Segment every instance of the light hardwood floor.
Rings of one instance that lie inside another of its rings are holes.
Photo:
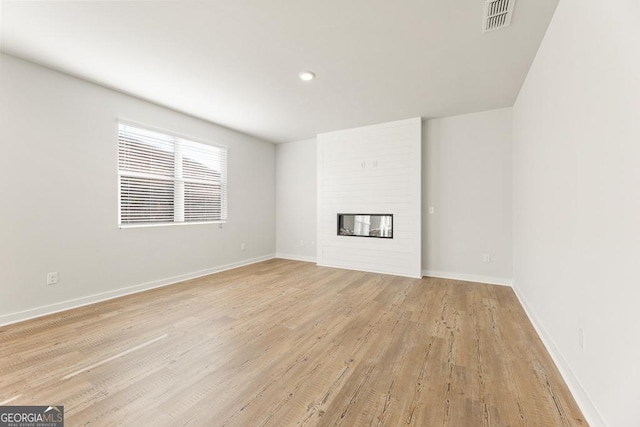
[[[210,276],[0,328],[0,402],[11,400],[10,405],[65,405],[66,425],[131,426],[293,426],[297,425],[390,426],[587,426],[580,412],[510,288],[430,278],[416,279],[319,267],[309,263],[281,260],[272,260]]]

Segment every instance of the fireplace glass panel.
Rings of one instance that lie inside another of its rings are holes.
[[[338,227],[337,234],[344,236],[374,237],[379,238],[393,238],[393,214],[338,214]]]

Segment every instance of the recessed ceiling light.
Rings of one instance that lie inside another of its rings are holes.
[[[299,73],[299,78],[304,81],[310,81],[314,79],[316,74],[310,71],[303,71]]]

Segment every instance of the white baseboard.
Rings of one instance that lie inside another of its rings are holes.
[[[421,279],[422,276],[415,275],[417,276],[406,274],[398,273],[372,269],[355,268],[338,265],[335,265],[323,263],[317,263],[317,266],[333,268],[347,270],[364,272],[380,274],[389,275],[393,275],[401,277],[406,277],[410,278]]]
[[[274,254],[241,261],[194,272],[184,274],[154,281],[101,293],[60,302],[18,312],[6,314],[0,316],[0,326],[11,324],[79,307],[115,298],[140,292],[173,284],[184,281],[252,264],[275,258]]]
[[[423,276],[439,278],[474,282],[497,285],[506,286],[512,286],[512,283],[510,279],[492,277],[488,276],[466,274],[462,273],[454,273],[430,270],[423,270]]]
[[[591,427],[606,427],[607,423],[603,419],[596,407],[593,404],[591,400],[553,340],[535,314],[524,297],[518,290],[515,285],[513,288],[516,295],[525,312],[554,362],[564,380],[582,412],[586,420]]]
[[[281,253],[276,253],[275,257],[278,258],[290,260],[309,262],[311,262],[315,263],[316,261],[316,257],[307,256],[303,256],[291,254]]]

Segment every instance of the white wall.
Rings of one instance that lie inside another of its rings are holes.
[[[318,238],[317,261],[319,265],[354,269],[421,278],[421,118],[405,120],[318,135]],[[356,237],[337,235],[337,217],[338,213],[367,214],[393,214],[393,239]]]
[[[639,386],[640,382],[640,275],[640,3],[635,0],[562,0],[553,19],[514,108],[514,285],[571,387],[592,426],[640,426]],[[585,332],[585,350],[579,347],[578,328]]]
[[[512,275],[511,160],[511,108],[503,109],[426,121],[423,155],[423,245],[422,266],[425,276],[443,277],[499,284],[510,284]],[[483,262],[483,254],[490,254],[491,263]],[[429,213],[428,207],[434,207],[433,214]]]
[[[283,258],[315,262],[316,258],[317,212],[316,139],[307,140],[276,145],[276,252],[278,257]]]
[[[423,125],[422,158],[422,271],[426,275],[509,285],[512,277],[511,166],[511,108],[479,113],[425,121]],[[306,244],[315,234],[309,234],[309,221],[317,221],[309,206],[316,207],[315,188],[310,188],[315,181],[316,139],[277,145],[277,252],[280,257],[308,260],[314,260],[315,252]],[[486,252],[491,255],[491,263],[485,264],[482,257]],[[428,206],[434,206],[434,214],[428,214]],[[297,214],[289,215],[294,209],[298,209]]]
[[[0,166],[2,208],[0,212],[0,291],[0,324],[88,302],[129,291],[274,256],[275,250],[275,145],[234,132],[3,54],[0,58],[0,140],[2,151]],[[229,149],[229,221],[222,229],[216,225],[200,225],[117,229],[117,121],[119,117],[167,129],[177,133],[227,145]],[[45,286],[46,273],[59,271],[59,285]],[[239,251],[240,242],[247,242],[246,251]]]

